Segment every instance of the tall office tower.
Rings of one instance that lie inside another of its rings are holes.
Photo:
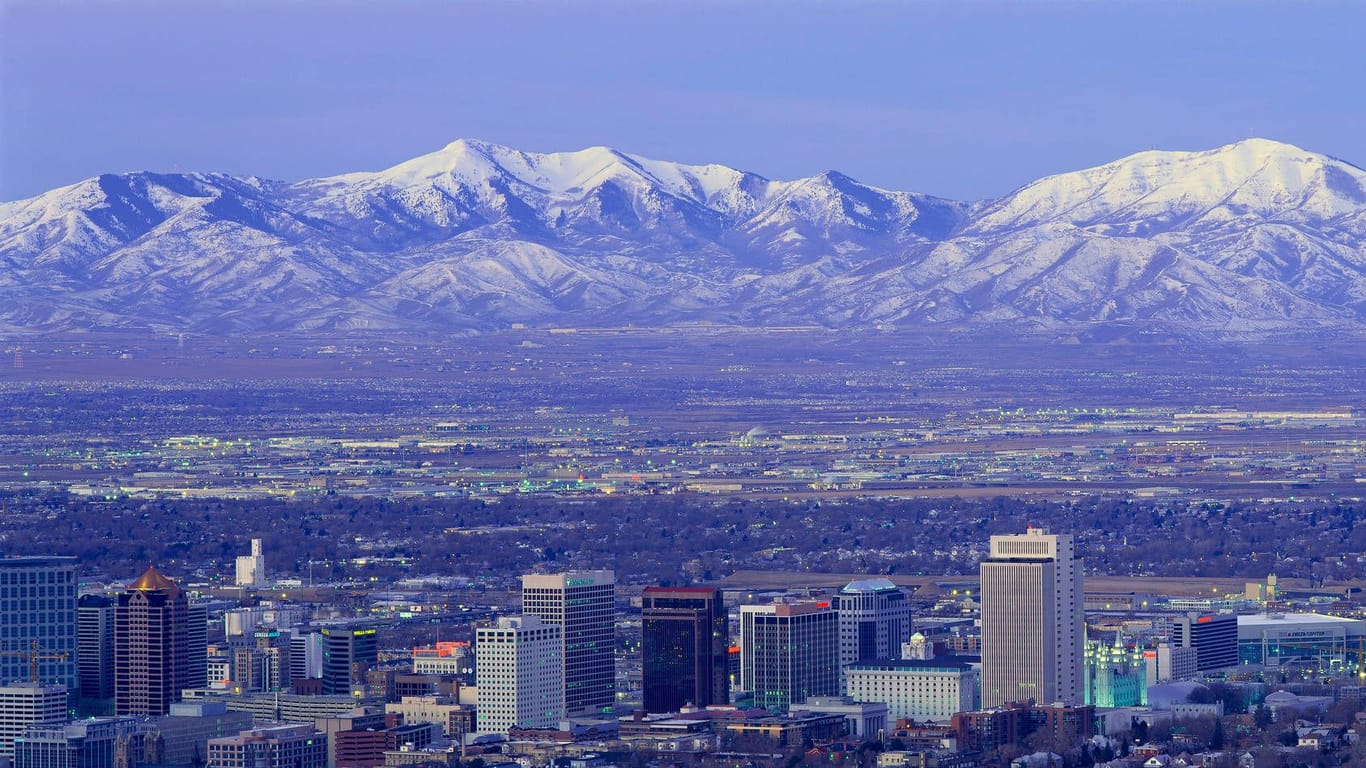
[[[319,631],[323,638],[324,652],[322,669],[323,691],[326,695],[348,695],[354,684],[365,682],[365,672],[376,665],[378,657],[377,632],[373,627],[324,627]]]
[[[191,686],[191,637],[187,596],[178,586],[150,566],[147,571],[116,598],[114,634],[114,677],[115,709],[116,715],[165,715],[172,703],[179,701],[182,690]]]
[[[481,733],[506,732],[512,727],[543,728],[556,727],[565,715],[563,679],[563,633],[561,627],[543,622],[535,616],[500,617],[495,626],[477,628],[476,633],[476,676],[479,694],[477,722]]]
[[[289,645],[290,681],[298,681],[313,678],[321,678],[323,674],[323,664],[325,656],[325,638],[318,630],[309,628],[294,628],[290,630]]]
[[[0,678],[0,685],[32,682],[59,683],[74,691],[78,683],[76,654],[77,646],[77,588],[74,557],[0,557],[0,629]],[[35,660],[37,679],[33,679]]]
[[[615,704],[615,579],[612,571],[591,571],[544,575],[523,575],[522,580],[522,610],[524,615],[536,616],[546,623],[561,627],[563,631],[564,695],[566,713],[573,715],[601,712]]]
[[[980,564],[982,676],[981,704],[988,709],[1010,702],[1032,700],[1043,705],[1054,703],[1081,704],[1083,699],[1083,630],[1081,561],[1075,560],[1071,535],[1049,535],[1044,529],[1030,528],[1022,535],[999,535],[990,537],[990,557]]]
[[[262,539],[254,538],[251,542],[249,555],[244,555],[236,557],[235,582],[237,586],[262,586],[266,583],[265,574],[265,564]]]
[[[194,688],[205,687],[208,683],[207,667],[208,657],[207,647],[208,629],[208,619],[207,604],[190,602],[187,607],[187,635],[188,639],[186,687]]]
[[[910,606],[905,593],[890,581],[884,578],[851,581],[836,596],[839,615],[841,679],[849,665],[855,662],[899,658],[902,646],[911,636],[911,617]]]
[[[698,587],[689,588],[646,587],[642,596],[643,705],[646,711],[652,713],[676,712],[687,703],[702,707],[729,703],[727,615],[719,589]]]
[[[265,690],[278,690],[288,688],[291,680],[290,636],[275,629],[262,629],[254,633],[257,648],[263,657],[263,666]]]
[[[1173,639],[1180,648],[1195,648],[1197,659],[1197,671],[1202,672],[1237,666],[1239,662],[1238,651],[1238,622],[1236,614],[1201,614],[1193,612],[1175,620],[1173,627]]]
[[[98,595],[85,595],[78,599],[78,630],[77,651],[79,695],[82,700],[94,702],[114,699],[114,600]]]
[[[22,735],[28,727],[35,725],[48,725],[64,723],[68,720],[68,692],[65,686],[28,683],[0,687],[0,758],[14,756],[14,740]]]
[[[741,606],[741,688],[754,694],[755,706],[775,711],[782,711],[813,696],[831,696],[839,694],[839,633],[838,612],[826,601],[807,601]]]

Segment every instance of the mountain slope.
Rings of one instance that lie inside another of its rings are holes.
[[[1100,322],[1161,323],[1201,330],[1249,331],[1366,325],[1366,173],[1346,162],[1259,138],[1203,152],[1143,152],[1099,167],[1047,177],[993,201],[962,202],[871,187],[837,172],[780,182],[723,166],[670,164],[601,147],[543,155],[467,139],[383,170],[289,183],[217,174],[108,174],[22,201],[0,204],[0,325],[37,330],[146,327],[206,331],[493,330],[514,324],[665,324],[705,321],[759,325],[819,324],[831,327],[996,323],[1062,328]]]

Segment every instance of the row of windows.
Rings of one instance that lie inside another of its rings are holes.
[[[19,570],[0,568],[0,585],[14,584],[19,585],[44,584],[74,584],[74,568],[69,567],[38,570],[34,568]]]

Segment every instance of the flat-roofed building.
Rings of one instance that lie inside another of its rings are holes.
[[[646,587],[642,595],[642,697],[645,710],[652,713],[676,712],[686,705],[702,707],[729,703],[727,614],[719,589],[700,587]]]
[[[536,617],[546,624],[560,627],[562,631],[562,672],[564,709],[567,714],[599,713],[615,705],[615,576],[611,570],[570,572],[550,575],[531,574],[522,576],[522,614]]]
[[[990,537],[990,556],[980,564],[982,685],[981,691],[982,706],[989,707],[1020,701],[1079,703],[1084,699],[1083,672],[1083,585],[1081,563],[1074,555],[1071,535],[1050,535],[1044,529],[1030,528],[1022,535],[996,535]]]
[[[36,725],[29,728],[15,741],[14,768],[119,768],[133,764],[130,757],[143,753],[142,738],[137,719],[130,717],[114,717],[89,719],[53,725]]]
[[[563,647],[561,627],[543,622],[535,616],[500,617],[495,626],[476,629],[476,672],[478,684],[478,729],[486,733],[507,733],[510,728],[555,728],[565,716],[562,655]]]
[[[907,719],[923,722],[948,723],[955,713],[976,709],[976,673],[971,664],[953,657],[926,659],[863,661],[851,664],[846,672],[849,697],[856,701],[885,703],[888,708],[888,717],[892,722]]]
[[[1233,667],[1239,663],[1238,652],[1238,617],[1230,613],[1216,614],[1192,612],[1173,621],[1173,638],[1178,646],[1196,649],[1198,671],[1203,672]]]
[[[235,735],[252,727],[254,719],[249,712],[230,711],[224,702],[179,702],[171,705],[169,715],[147,719],[143,723],[145,754],[156,756],[155,764],[166,766],[191,766],[202,763],[207,755],[207,746],[210,739]]]
[[[1314,613],[1266,613],[1237,616],[1237,643],[1239,663],[1277,666],[1292,660],[1309,660],[1326,664],[1333,661],[1346,662],[1366,641],[1366,620],[1346,618]]]
[[[327,737],[309,725],[292,725],[248,730],[234,736],[209,740],[207,768],[325,768],[327,761]]]
[[[786,712],[791,705],[814,696],[839,696],[839,634],[838,613],[827,600],[806,600],[793,602],[740,606],[741,688],[754,696],[754,706],[776,712]]]
[[[68,690],[62,685],[24,684],[0,687],[0,757],[14,755],[13,742],[31,726],[60,724],[68,721]]]
[[[62,556],[0,557],[0,652],[0,685],[37,682],[62,685],[74,692],[78,687],[77,662],[77,609],[78,599],[74,557]],[[39,653],[36,658],[29,655],[35,650]]]
[[[461,705],[454,696],[403,696],[400,702],[385,704],[385,713],[400,714],[404,723],[435,723],[441,725],[445,736],[453,738],[462,738],[464,734],[475,732],[474,707]]]

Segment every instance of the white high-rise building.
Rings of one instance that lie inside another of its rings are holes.
[[[910,638],[912,624],[910,606],[905,593],[886,577],[853,581],[840,590],[836,598],[839,615],[839,654],[841,685],[845,684],[847,667],[855,662],[898,658],[903,644]]]
[[[27,728],[34,725],[55,725],[65,723],[68,719],[68,693],[65,686],[28,683],[0,687],[0,756],[7,758],[14,756],[14,740],[22,735]]]
[[[561,627],[563,631],[563,679],[565,712],[572,715],[599,713],[615,705],[615,579],[612,570],[561,573],[550,575],[523,575],[522,580],[522,611],[524,615],[535,616],[548,624]]]
[[[475,658],[478,693],[478,730],[487,733],[506,733],[511,727],[556,728],[565,715],[563,687],[562,631],[559,626],[545,623],[535,616],[500,617],[495,626],[477,628]]]
[[[235,583],[239,586],[263,586],[266,582],[262,539],[254,538],[251,542],[251,554],[236,557],[236,566]]]
[[[1083,593],[1081,563],[1075,558],[1071,535],[1050,535],[1044,529],[1030,528],[1022,535],[997,535],[990,538],[990,556],[980,566],[982,645],[981,706],[996,707],[1008,702],[1032,700],[1042,704],[1058,702],[1081,704],[1083,700]]]

